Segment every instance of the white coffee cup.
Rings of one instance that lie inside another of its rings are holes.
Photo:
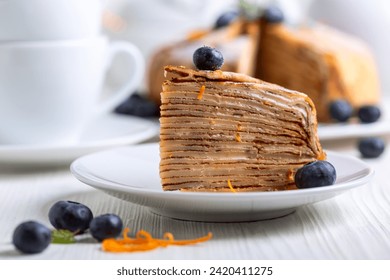
[[[0,0],[0,41],[4,41],[59,40],[71,40],[97,36],[101,30],[102,6],[102,0]]]
[[[101,36],[91,39],[80,40],[12,43],[0,43],[0,145],[7,145],[14,144],[45,145],[74,142],[88,120],[95,115],[109,111],[129,96],[141,83],[144,72],[144,61],[140,52],[133,44],[125,42],[117,42],[109,43],[106,37]],[[120,53],[128,54],[131,70],[128,74],[128,79],[121,89],[102,99],[101,93],[106,73],[114,56]]]

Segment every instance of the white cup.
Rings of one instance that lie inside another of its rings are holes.
[[[0,41],[10,41],[65,40],[79,39],[97,36],[101,30],[102,6],[102,0],[0,0]]]
[[[8,145],[12,144],[45,145],[64,143],[71,143],[76,141],[86,122],[96,114],[109,111],[129,96],[141,83],[144,72],[144,61],[140,52],[134,45],[126,42],[117,42],[109,43],[106,37],[98,37],[91,39],[63,41],[8,43],[0,44],[0,144]],[[119,90],[103,99],[101,93],[106,73],[114,56],[120,52],[128,55],[131,66],[127,81]]]

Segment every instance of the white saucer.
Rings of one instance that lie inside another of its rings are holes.
[[[71,170],[75,177],[87,184],[110,195],[126,201],[149,207],[152,212],[160,215],[178,219],[199,221],[226,222],[250,221],[280,217],[294,212],[297,207],[327,199],[340,194],[352,188],[363,185],[371,179],[374,173],[372,169],[359,159],[331,152],[328,152],[328,159],[335,167],[338,173],[337,180],[335,185],[311,189],[273,192],[231,193],[191,193],[175,191],[171,192],[162,191],[159,175],[159,151],[158,144],[144,144],[131,147],[123,147],[96,153],[79,158],[71,164]]]
[[[151,121],[136,117],[114,114],[106,114],[92,120],[85,128],[79,139],[76,143],[52,145],[48,146],[32,145],[0,145],[0,164],[15,165],[56,165],[69,164],[77,158],[83,155],[110,148],[122,145],[132,144],[136,144],[158,135],[159,131],[159,126],[157,121]]]
[[[357,122],[353,123],[319,124],[318,129],[318,133],[319,139],[323,141],[328,140],[334,140],[348,138],[378,136],[390,134],[390,119],[382,119],[374,123],[362,124]]]
[[[382,116],[377,122],[373,123],[363,124],[359,122],[356,118],[346,123],[332,123],[328,124],[320,123],[318,127],[318,133],[320,140],[334,140],[348,138],[366,137],[386,135],[390,134],[390,98],[384,98],[382,103],[380,107],[381,107]]]

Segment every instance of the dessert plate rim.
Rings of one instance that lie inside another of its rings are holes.
[[[272,192],[248,192],[236,193],[162,191],[159,181],[158,168],[158,143],[136,145],[132,147],[122,147],[92,154],[78,158],[71,165],[71,172],[77,179],[86,184],[109,195],[119,198],[126,201],[148,207],[154,213],[161,215],[184,220],[222,222],[249,221],[280,217],[295,211],[298,207],[331,198],[348,190],[368,183],[373,176],[374,170],[361,160],[351,156],[329,151],[327,151],[329,160],[336,162],[336,169],[342,165],[351,169],[350,173],[343,171],[342,179],[337,181],[335,185],[315,188]],[[141,171],[149,166],[149,170]]]

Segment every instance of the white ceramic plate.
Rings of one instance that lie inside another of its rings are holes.
[[[326,124],[320,123],[318,127],[318,133],[320,140],[334,140],[346,138],[367,137],[374,136],[378,136],[390,134],[390,98],[384,98],[384,99],[380,107],[381,107],[382,116],[377,122],[368,124],[364,124],[360,123],[356,118],[347,123],[336,123]]]
[[[175,191],[171,192],[164,192],[161,187],[158,168],[159,164],[159,151],[158,144],[146,144],[130,147],[122,147],[85,156],[78,159],[72,163],[71,170],[75,177],[87,184],[110,195],[126,201],[149,207],[152,212],[160,215],[178,219],[200,221],[225,222],[250,221],[280,217],[292,213],[297,207],[327,199],[335,196],[352,188],[363,185],[369,181],[373,174],[373,170],[360,160],[349,156],[328,152],[328,159],[336,168],[338,177],[335,185],[310,189],[274,192],[240,193],[191,193]]]
[[[115,147],[116,146],[131,144],[136,144],[158,135],[159,131],[158,122],[146,120],[141,118],[115,114],[106,114],[92,120],[85,128],[80,137],[78,142],[70,144],[53,145],[49,146],[33,145],[0,145],[0,164],[13,165],[56,165],[69,164],[74,160],[80,156],[101,150]]]
[[[334,140],[346,138],[367,137],[374,136],[378,136],[390,134],[390,120],[382,119],[379,121],[374,123],[368,124],[362,124],[357,122],[344,124],[343,123],[331,124],[319,124],[318,129],[318,134],[321,141]]]

